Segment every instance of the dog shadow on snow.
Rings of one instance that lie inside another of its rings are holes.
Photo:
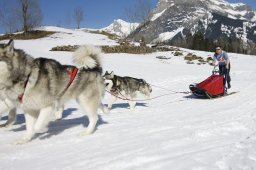
[[[63,132],[68,129],[81,125],[85,128],[88,126],[89,122],[89,120],[87,116],[85,114],[84,116],[71,119],[64,119],[67,117],[72,114],[72,112],[76,111],[78,109],[76,108],[69,108],[65,110],[64,110],[62,115],[62,119],[54,121],[51,121],[48,126],[49,128],[47,132],[43,133],[39,134],[41,133],[35,135],[35,138],[44,139],[50,138]],[[20,131],[24,131],[26,130],[24,114],[19,114],[17,118],[17,120],[16,124],[23,124],[19,127],[11,130],[15,132]],[[108,122],[104,121],[101,116],[98,113],[99,119],[96,126],[95,131],[97,131],[98,126],[105,124],[108,124]],[[80,131],[85,130],[82,127]]]
[[[112,105],[112,110],[120,108],[124,108],[125,109],[130,107],[128,103],[117,103]],[[142,107],[148,107],[147,104],[148,103],[136,103],[136,107],[139,107],[137,106]]]
[[[17,113],[16,118],[17,119],[15,125],[17,124],[21,124],[25,123],[25,119],[24,114],[18,114]],[[4,116],[1,118],[1,122],[2,121],[6,122],[8,120],[8,116],[6,116],[8,115]]]

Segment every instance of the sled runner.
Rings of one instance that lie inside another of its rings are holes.
[[[189,87],[191,91],[196,97],[205,98],[214,98],[227,95],[225,94],[224,79],[224,75],[220,75],[218,70],[214,70],[216,69],[214,68],[212,75],[205,80],[197,84],[191,84]]]

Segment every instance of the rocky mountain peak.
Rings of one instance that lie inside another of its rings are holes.
[[[149,21],[147,21],[137,28],[129,37],[138,42],[143,37],[147,43],[154,43],[163,42],[178,45],[186,43],[186,39],[198,32],[202,35],[204,39],[208,39],[213,42],[215,42],[221,37],[232,40],[233,39],[244,42],[243,43],[244,48],[249,43],[256,43],[256,11],[247,5],[242,3],[230,3],[224,0],[160,0],[152,13]]]

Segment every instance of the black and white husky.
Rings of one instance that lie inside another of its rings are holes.
[[[130,109],[134,109],[136,105],[136,101],[137,93],[139,92],[144,95],[146,96],[146,100],[148,100],[150,99],[150,95],[152,91],[152,89],[150,85],[144,80],[130,77],[123,77],[115,75],[113,71],[110,74],[107,70],[103,76],[103,77],[105,80],[106,88],[111,92],[112,96],[112,98],[108,104],[108,108],[111,109],[113,104],[117,99],[118,98],[124,99],[128,101],[130,108]]]
[[[43,58],[34,58],[27,54],[22,50],[14,48],[14,43],[11,39],[8,44],[1,44],[0,47],[0,85],[4,90],[7,98],[15,103],[18,99],[20,103],[19,105],[25,112],[26,127],[27,133],[21,138],[14,143],[20,144],[25,143],[31,140],[35,133],[41,132],[43,127],[48,123],[52,113],[56,111],[61,106],[70,99],[75,99],[86,112],[89,119],[89,124],[86,130],[81,134],[86,135],[92,133],[94,130],[98,119],[97,110],[100,106],[103,110],[104,106],[101,104],[101,100],[104,94],[105,87],[103,79],[101,75],[102,73],[101,59],[100,58],[101,50],[93,46],[82,46],[74,52],[73,61],[76,64],[81,66],[81,68],[69,65],[62,65],[55,60]]]

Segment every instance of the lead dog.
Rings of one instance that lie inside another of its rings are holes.
[[[76,50],[73,57],[73,62],[82,67],[78,69],[74,66],[68,65],[62,65],[55,60],[43,58],[33,58],[22,50],[14,48],[14,43],[11,39],[9,43],[0,46],[0,64],[1,68],[0,83],[6,90],[7,97],[11,100],[20,100],[20,107],[25,111],[26,129],[26,134],[14,143],[19,144],[25,143],[31,140],[35,133],[40,132],[42,128],[48,123],[52,113],[60,106],[64,105],[64,103],[71,99],[75,99],[86,112],[89,119],[89,124],[86,130],[81,134],[85,135],[90,134],[94,131],[98,118],[97,111],[98,107],[103,107],[101,100],[104,94],[104,88],[105,88],[102,76],[102,69],[100,57],[101,52],[100,49],[92,46],[83,46]]]
[[[113,104],[117,99],[119,97],[128,101],[130,108],[131,109],[135,108],[136,104],[136,100],[137,92],[141,92],[140,93],[145,95],[147,99],[145,100],[149,100],[150,99],[150,95],[152,91],[152,89],[150,85],[144,80],[130,77],[123,77],[115,75],[113,71],[110,74],[107,70],[103,76],[104,80],[105,78],[105,83],[107,88],[111,93],[112,94],[112,98],[109,103],[108,106],[109,109],[111,109]]]

